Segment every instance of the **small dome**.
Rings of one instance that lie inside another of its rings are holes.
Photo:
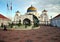
[[[16,16],[19,16],[20,14],[20,12],[18,11],[16,11]]]
[[[48,11],[44,9],[42,12],[46,12]]]
[[[16,11],[16,13],[21,13],[18,11]]]
[[[31,5],[32,6],[28,8],[27,11],[28,12],[36,12],[38,10],[36,8]]]

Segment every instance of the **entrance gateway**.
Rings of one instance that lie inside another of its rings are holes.
[[[31,25],[31,21],[27,18],[26,17],[23,21],[23,24],[27,24],[29,27]]]

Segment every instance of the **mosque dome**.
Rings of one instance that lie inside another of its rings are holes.
[[[31,5],[32,6],[28,8],[27,11],[28,12],[36,12],[38,10],[36,8]]]

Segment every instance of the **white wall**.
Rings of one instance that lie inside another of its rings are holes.
[[[33,15],[23,15],[21,16],[20,17],[21,22],[23,25],[23,20],[27,18],[32,21],[33,21]]]
[[[4,25],[8,25],[8,22],[12,22],[10,20],[4,19],[0,19],[0,27],[2,22]]]

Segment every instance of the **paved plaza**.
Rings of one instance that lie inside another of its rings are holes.
[[[60,42],[60,28],[48,26],[40,26],[39,29],[35,29],[25,30],[10,30],[6,31],[0,30],[0,42]]]

